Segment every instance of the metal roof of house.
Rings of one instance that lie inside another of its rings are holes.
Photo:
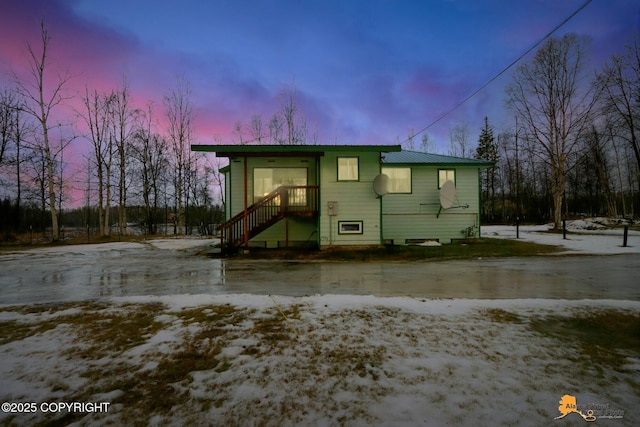
[[[266,156],[323,156],[325,152],[336,151],[382,152],[386,153],[400,151],[401,149],[400,145],[191,145],[191,151],[208,152],[215,152],[219,157]]]
[[[428,165],[438,165],[490,167],[495,165],[491,162],[484,160],[465,158],[413,151],[402,151],[398,152],[389,152],[384,154],[382,161],[383,164],[395,164]]]

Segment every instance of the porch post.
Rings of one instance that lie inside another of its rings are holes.
[[[247,168],[247,157],[245,156],[243,161],[244,163],[244,214],[243,223],[244,239],[244,243],[245,249],[248,249],[249,234],[248,225],[248,199]]]
[[[285,247],[288,248],[289,246],[289,218],[287,215],[285,218]]]
[[[281,201],[280,199],[281,207],[281,211],[285,218],[285,247],[289,248],[289,216],[288,211],[289,205],[288,200],[289,202],[289,194],[290,188],[285,187],[281,193]],[[295,189],[292,191],[296,191]]]

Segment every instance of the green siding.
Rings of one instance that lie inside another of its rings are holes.
[[[224,172],[224,189],[225,205],[224,207],[225,221],[228,221],[231,217],[231,193],[232,195],[231,188],[231,181],[229,178],[229,171]]]
[[[321,191],[320,196],[320,247],[328,247],[334,245],[375,245],[380,244],[381,223],[380,212],[380,202],[373,190],[373,180],[380,172],[380,154],[376,152],[343,151],[338,153],[326,152],[324,156],[320,158]],[[359,157],[359,181],[337,181],[337,157]],[[363,234],[338,234],[338,221],[363,221]],[[338,214],[334,216],[328,215],[328,205],[330,201],[338,202]]]
[[[228,175],[230,183],[230,194],[227,198],[229,207],[229,219],[236,215],[244,209],[243,188],[244,187],[243,180],[243,159],[230,159],[230,171]]]
[[[288,221],[289,233],[288,239],[291,246],[303,244],[309,244],[310,241],[315,244],[316,240],[317,222],[314,218],[302,218],[290,217]],[[286,220],[283,219],[258,235],[251,239],[250,243],[257,246],[278,247],[284,247],[286,244]]]
[[[383,164],[383,166],[411,167],[411,194],[390,194],[378,199],[373,190],[373,180],[380,172],[380,153],[369,150],[360,151],[355,148],[350,150],[325,151],[322,157],[247,157],[248,189],[248,205],[253,204],[253,169],[257,167],[303,167],[308,169],[307,178],[309,185],[319,184],[319,214],[317,218],[289,218],[289,242],[293,245],[301,243],[316,242],[323,248],[335,245],[378,245],[383,240],[393,240],[395,244],[404,244],[407,239],[437,239],[445,244],[452,239],[465,237],[464,231],[473,226],[477,237],[479,224],[479,164],[463,164],[449,165]],[[227,218],[242,212],[244,205],[244,157],[230,158],[230,168],[226,174]],[[456,170],[456,206],[468,204],[469,209],[455,208],[439,211],[438,170],[444,167]],[[252,239],[250,244],[271,247],[284,246],[286,226],[284,219]],[[359,157],[359,181],[337,181],[337,157]],[[363,234],[338,234],[338,221],[363,221]],[[338,202],[338,213],[334,216],[327,215],[329,201]]]
[[[469,209],[453,208],[440,211],[438,184],[438,166],[412,166],[412,194],[390,194],[384,197],[382,206],[383,216],[384,238],[393,240],[395,244],[404,244],[407,239],[439,239],[443,244],[453,239],[465,237],[463,231],[469,227],[479,227],[478,214],[479,210],[478,185],[478,167],[456,166],[456,201],[453,206],[469,204]]]

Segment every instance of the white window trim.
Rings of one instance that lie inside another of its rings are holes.
[[[338,234],[342,235],[345,234],[363,234],[363,221],[359,220],[354,220],[356,221],[338,221]],[[354,226],[356,224],[357,228],[356,230],[346,229],[348,230],[343,229],[344,226],[348,226],[350,227]]]

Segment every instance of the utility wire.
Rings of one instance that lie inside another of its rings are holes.
[[[587,0],[587,1],[544,36],[512,62],[471,94],[423,128],[403,141],[402,144],[408,141],[412,138],[421,134],[436,124],[463,105],[506,72],[552,35],[585,8],[593,0]]]

